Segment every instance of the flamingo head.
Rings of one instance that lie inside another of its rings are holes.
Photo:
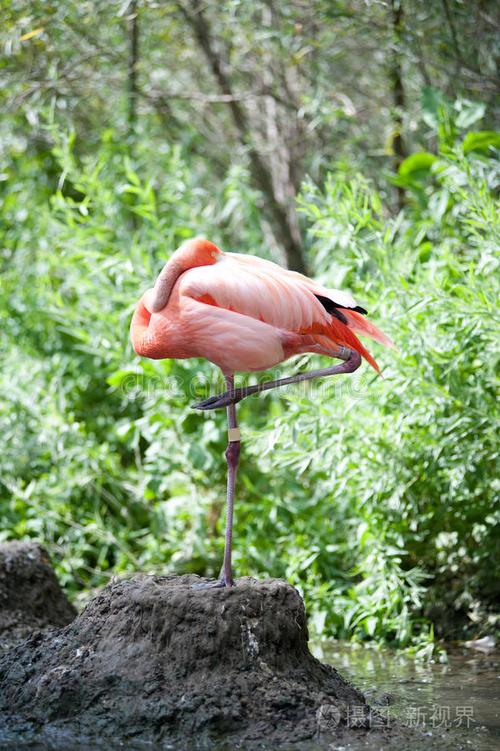
[[[156,281],[153,294],[148,297],[147,304],[151,313],[158,312],[166,306],[171,292],[180,275],[191,268],[215,264],[222,255],[222,251],[213,243],[203,238],[194,238],[183,243],[173,254],[161,272]]]
[[[211,265],[217,262],[222,255],[222,251],[212,242],[203,238],[193,238],[183,243],[175,252],[171,258],[170,262],[177,264],[182,271],[201,266]]]

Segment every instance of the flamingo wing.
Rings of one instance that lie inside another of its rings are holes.
[[[333,350],[340,345],[355,349],[378,371],[377,364],[355,335],[354,329],[380,340],[385,337],[371,323],[363,328],[364,320],[354,299],[346,292],[328,289],[298,273],[284,269],[276,264],[254,256],[224,253],[215,265],[191,269],[183,274],[179,281],[179,297],[193,299],[200,303],[235,313],[269,325],[279,330],[308,337],[317,337],[322,346],[331,342]]]

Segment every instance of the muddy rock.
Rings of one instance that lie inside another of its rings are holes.
[[[318,732],[340,733],[352,708],[359,718],[368,712],[364,697],[329,666],[323,665],[311,655],[307,647],[308,635],[303,603],[297,591],[284,581],[241,578],[233,589],[201,589],[192,586],[204,582],[194,575],[161,577],[143,575],[108,585],[69,626],[46,634],[37,634],[4,656],[0,663],[0,722],[12,724],[12,717],[33,727],[51,726],[52,731],[69,730],[76,736],[167,742],[182,741],[192,749],[223,740],[233,747],[251,748],[254,742],[270,741],[275,746],[317,737]]]
[[[62,591],[52,568],[47,552],[38,543],[13,541],[0,544],[0,654],[27,637],[34,632],[50,627],[66,625],[74,619],[76,612]]]

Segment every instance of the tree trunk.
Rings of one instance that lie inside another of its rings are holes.
[[[401,61],[401,39],[404,20],[402,0],[391,0],[391,12],[393,35],[395,49],[392,56],[390,68],[390,80],[393,97],[394,113],[393,121],[394,135],[393,140],[394,166],[396,173],[406,156],[402,135],[403,123],[403,114],[405,107],[405,94]],[[397,204],[400,211],[405,205],[405,193],[404,188],[397,186]]]
[[[138,0],[132,0],[130,6],[130,11],[128,19],[129,52],[128,61],[128,133],[130,140],[133,137],[137,119],[137,110],[138,92],[137,71],[139,56],[139,34],[138,11]]]
[[[250,170],[254,183],[264,195],[266,202],[266,210],[278,244],[283,248],[288,267],[302,273],[307,273],[295,208],[279,200],[276,194],[271,171],[262,156],[253,143],[250,124],[244,106],[234,97],[230,80],[222,62],[213,45],[210,24],[199,1],[193,0],[188,9],[182,2],[177,5],[193,31],[194,36],[204,55],[222,93],[227,96],[232,119],[241,142],[247,149],[250,160]]]

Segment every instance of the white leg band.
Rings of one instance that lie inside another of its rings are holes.
[[[229,442],[236,442],[240,441],[241,435],[239,428],[235,427],[237,428],[229,428],[228,431],[228,438]]]

